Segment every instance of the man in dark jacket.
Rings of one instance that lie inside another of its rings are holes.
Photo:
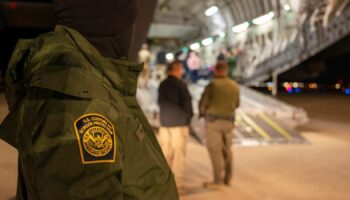
[[[183,192],[183,182],[186,146],[189,135],[189,125],[193,114],[192,109],[191,97],[185,83],[181,80],[183,69],[182,63],[179,61],[175,61],[169,65],[168,73],[169,75],[167,79],[160,84],[159,91],[160,121],[161,125],[159,132],[159,140],[164,154],[175,176],[175,179],[180,193]]]
[[[44,34],[33,40],[20,40],[11,58],[6,76],[7,94],[10,112],[0,127],[0,137],[19,151],[19,174],[17,196],[17,200],[74,200],[90,199],[97,200],[177,200],[178,196],[173,176],[150,125],[141,110],[135,97],[137,78],[143,66],[120,58],[128,57],[130,47],[134,21],[138,5],[136,0],[56,0],[54,5],[58,15],[58,25],[53,32]]]

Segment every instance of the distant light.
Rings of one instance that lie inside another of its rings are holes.
[[[202,45],[207,46],[213,44],[214,41],[213,38],[207,38],[203,40],[202,40],[201,44],[202,42]]]
[[[299,84],[300,88],[304,88],[305,86],[305,84],[303,83],[301,83]]]
[[[345,93],[346,95],[350,95],[350,88],[346,88],[348,89],[345,89]]]
[[[232,29],[233,32],[238,33],[242,32],[248,29],[249,25],[249,22],[244,22],[244,23],[234,26]]]
[[[293,89],[291,88],[290,88],[287,90],[289,94],[293,93]]]
[[[172,53],[168,53],[166,54],[166,58],[168,61],[172,61],[174,58],[174,54]]]
[[[286,4],[284,6],[284,10],[286,11],[290,11],[291,9],[290,5]]]
[[[275,15],[274,12],[270,11],[272,12],[269,12],[269,13],[259,17],[252,20],[253,24],[258,25],[264,24],[272,20]]]
[[[205,11],[205,15],[207,16],[211,16],[215,14],[218,10],[218,7],[216,6],[211,6],[210,8]]]
[[[285,88],[289,87],[291,85],[287,82],[285,82],[284,85]]]
[[[226,37],[226,33],[224,32],[220,32],[219,37],[221,38],[225,38]]]
[[[341,84],[337,83],[336,85],[335,83],[335,87],[337,90],[341,89]]]
[[[301,93],[301,89],[300,88],[296,88],[295,91],[297,93]]]
[[[200,44],[198,43],[193,43],[190,47],[190,49],[195,51],[200,49]]]
[[[293,87],[296,88],[300,87],[299,86],[299,83],[295,82],[294,84],[293,82]]]
[[[15,2],[9,2],[7,5],[8,8],[12,10],[18,9],[17,8],[17,3]]]
[[[318,84],[316,83],[310,83],[309,86],[310,89],[317,89],[318,88]]]

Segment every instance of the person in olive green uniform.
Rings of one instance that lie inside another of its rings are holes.
[[[228,78],[228,67],[226,63],[220,60],[215,67],[215,79],[206,87],[199,104],[200,116],[205,116],[206,122],[206,143],[212,164],[213,168],[214,181],[205,183],[204,186],[210,188],[215,188],[220,186],[223,184],[229,185],[232,177],[232,153],[231,149],[233,134],[235,110],[239,105],[239,87],[236,82]]]
[[[114,12],[122,5],[124,10],[132,11],[137,5],[136,1],[89,0],[55,1],[61,26],[57,25],[54,32],[44,34],[33,40],[19,40],[9,63],[6,79],[8,100],[10,112],[0,127],[0,137],[19,151],[19,168],[17,200],[70,200],[75,199],[112,200],[177,200],[178,196],[175,181],[171,171],[150,126],[140,108],[135,97],[138,73],[142,70],[142,65],[129,62],[120,58],[128,55],[132,30],[134,20],[128,17],[123,21]],[[125,28],[104,28],[101,32],[88,29],[87,25],[95,29],[100,27],[101,19],[105,26],[110,26],[119,21]],[[86,18],[79,20],[84,16],[91,19],[90,24]],[[91,13],[95,7],[97,12]],[[82,9],[86,9],[86,14]]]

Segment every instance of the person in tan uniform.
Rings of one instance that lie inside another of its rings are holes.
[[[141,49],[138,53],[138,60],[140,63],[144,63],[144,67],[142,72],[140,78],[142,80],[142,84],[139,80],[139,82],[141,85],[138,86],[142,86],[146,88],[148,87],[148,84],[150,76],[150,64],[152,55],[150,51],[149,50],[148,44],[144,43],[141,48]]]
[[[206,87],[199,104],[200,117],[205,117],[206,123],[206,143],[213,168],[213,172],[214,178],[213,182],[208,182],[204,183],[204,187],[211,188],[216,188],[221,186],[224,184],[229,186],[232,176],[232,165],[233,157],[231,149],[233,134],[235,114],[235,111],[240,102],[239,97],[239,87],[236,82],[228,78],[228,66],[224,61],[220,61],[216,64],[214,73],[216,78]]]

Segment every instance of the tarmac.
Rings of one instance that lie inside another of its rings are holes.
[[[231,186],[221,188],[217,190],[209,190],[202,187],[203,182],[211,180],[211,167],[208,155],[205,147],[193,141],[189,143],[187,151],[186,170],[186,193],[181,196],[181,200],[310,200],[350,200],[350,125],[350,104],[349,97],[337,95],[300,95],[298,96],[282,96],[281,99],[296,106],[304,108],[308,113],[311,119],[309,123],[298,129],[301,133],[311,144],[294,144],[272,145],[253,147],[236,146],[232,148],[234,152],[234,179]],[[0,200],[13,199],[15,195],[17,175],[17,152],[11,147],[0,140]],[[0,94],[0,122],[7,112],[4,96]]]

